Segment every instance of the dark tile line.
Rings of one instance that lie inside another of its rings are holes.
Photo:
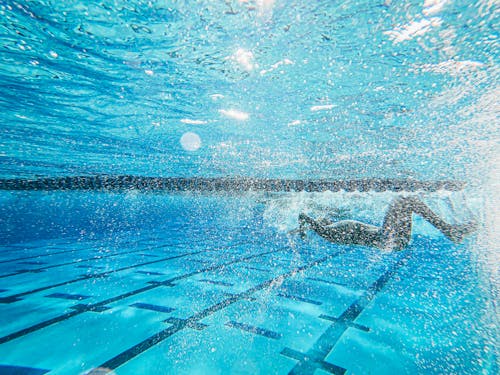
[[[42,375],[48,373],[50,370],[28,367],[15,366],[7,365],[0,365],[0,374],[7,375]]]
[[[71,307],[69,307],[73,310],[76,310],[82,312],[99,312],[97,313],[103,312],[110,309],[106,306],[93,306],[90,304],[78,304]]]
[[[267,273],[271,271],[269,270],[268,270],[256,267],[248,266],[243,267],[246,268],[250,270],[256,270],[261,272],[265,272]]]
[[[153,311],[165,313],[169,313],[175,310],[175,309],[170,307],[157,305],[145,303],[136,303],[129,305],[132,307]]]
[[[36,245],[38,246],[19,246],[19,248],[15,250],[16,253],[25,250],[43,249],[47,251],[43,253],[26,257],[17,258],[11,259],[1,260],[0,263],[4,263],[17,261],[26,259],[41,258],[48,256],[67,253],[70,252],[77,252],[92,249],[92,246],[88,246],[77,248],[73,248],[69,250],[65,250],[52,252],[46,250],[58,249],[62,246],[73,245],[78,240],[73,240],[70,242],[66,242],[62,244],[42,246]],[[121,247],[130,244],[135,241],[127,240],[120,244]],[[85,242],[84,244],[88,245],[93,244]]]
[[[163,273],[151,271],[136,271],[136,273],[143,274],[150,276],[164,276],[165,274]]]
[[[90,246],[88,247],[84,247],[76,249],[66,250],[55,252],[48,252],[36,255],[18,258],[13,259],[1,260],[0,264],[4,263],[15,262],[28,259],[41,258],[49,256],[81,251],[86,250],[91,250],[94,248]],[[159,245],[159,246],[148,246],[145,250],[156,250],[167,247],[184,246],[191,245],[187,242],[179,242],[179,243]],[[127,245],[133,244],[139,241],[126,241],[122,244],[120,244],[120,247]],[[102,251],[98,249],[95,249],[95,251]],[[71,242],[67,244],[74,244]],[[19,249],[15,250],[19,252]],[[141,250],[144,251],[144,248]]]
[[[46,262],[38,261],[22,261],[24,262],[19,262],[19,264],[32,265],[39,265],[46,264]]]
[[[199,252],[186,253],[142,263],[124,267],[113,270],[97,273],[80,276],[80,277],[55,284],[50,285],[11,295],[10,296],[0,297],[0,303],[12,303],[18,301],[23,297],[42,291],[62,286],[64,286],[81,281],[90,279],[97,278],[107,277],[108,275],[126,270],[157,263],[179,258],[197,254],[204,251],[197,251]]]
[[[206,279],[201,279],[198,281],[202,282],[217,285],[230,287],[235,285],[232,283],[222,281]]]
[[[273,285],[297,274],[298,273],[311,268],[327,261],[343,253],[343,251],[339,251],[335,253],[314,261],[268,280],[251,288],[246,291],[232,296],[185,319],[176,319],[177,323],[155,334],[117,355],[99,366],[99,368],[106,368],[110,372],[121,366],[132,359],[176,333],[184,329],[198,325],[199,321],[241,300],[247,299],[257,292]]]
[[[260,335],[268,338],[275,339],[280,339],[282,336],[282,334],[269,330],[263,328],[250,325],[243,323],[232,321],[228,321],[225,325],[232,328],[236,328],[250,333]]]
[[[331,371],[325,368],[325,359],[330,352],[347,329],[361,313],[368,304],[372,301],[375,296],[386,284],[397,271],[402,266],[408,262],[411,253],[407,251],[389,266],[389,268],[359,297],[332,323],[305,354],[293,350],[289,348],[284,349],[281,354],[298,360],[297,365],[288,374],[299,375],[312,374],[317,369],[322,369],[337,375],[343,375],[346,370],[336,366]],[[300,354],[301,358],[290,355],[290,353]]]
[[[60,263],[32,269],[24,270],[19,270],[15,272],[8,274],[0,275],[0,278],[4,278],[13,276],[18,275],[24,273],[38,272],[43,271],[49,269],[70,265],[77,264],[85,262],[99,260],[125,255],[136,253],[145,251],[144,249],[136,250],[126,251],[124,252],[114,253],[103,255],[98,255],[88,258],[84,259],[80,259],[74,260],[70,262]]]
[[[24,250],[36,249],[41,247],[46,248],[58,248],[56,247],[61,246],[68,245],[74,243],[74,240],[61,244],[57,244],[37,245],[31,245],[23,244],[15,243],[17,244],[4,245],[0,248],[3,255],[11,253],[17,253]]]
[[[173,259],[204,253],[217,250],[211,249],[206,249],[204,250],[167,257],[133,265],[120,268],[103,272],[80,276],[78,278],[55,284],[43,287],[38,288],[28,291],[15,294],[10,296],[0,297],[0,303],[12,303],[18,301],[22,297],[42,291],[50,289],[61,286],[67,285],[84,280],[95,278],[107,277],[108,275],[126,270],[152,264],[159,263]],[[242,243],[238,243],[221,248],[230,248],[242,245]]]
[[[30,333],[35,332],[41,329],[68,319],[78,315],[83,312],[77,309],[76,309],[72,311],[64,314],[63,314],[28,327],[7,335],[0,338],[0,344],[6,343],[15,339],[26,335]]]
[[[308,280],[320,282],[328,284],[342,286],[346,287],[346,284],[333,281],[320,278],[311,277],[307,277],[306,280]]]
[[[232,298],[234,297],[238,294],[233,293],[229,293],[225,292],[226,293],[221,293],[222,296],[227,296],[225,297]],[[253,302],[257,301],[257,298],[253,297],[246,297],[248,298],[244,298],[248,301]]]
[[[322,314],[322,315],[319,316],[320,319],[328,320],[334,322],[338,322],[341,324],[345,324],[350,327],[358,329],[363,331],[368,332],[370,331],[370,328],[353,322],[345,321],[341,322],[338,318]]]
[[[104,267],[106,266],[91,265],[79,265],[75,267],[79,268],[88,269],[92,268],[90,269],[95,270],[106,268]]]
[[[275,249],[277,250],[268,251],[245,257],[222,264],[202,269],[169,279],[162,282],[155,282],[141,288],[133,290],[97,303],[85,305],[81,304],[75,306],[73,311],[64,314],[23,329],[2,337],[0,337],[0,344],[8,342],[52,325],[86,312],[98,312],[107,309],[106,305],[112,303],[119,301],[124,299],[156,288],[162,286],[172,286],[172,282],[198,274],[215,270],[220,268],[224,268],[230,265],[272,253],[285,250],[283,249]],[[184,254],[188,256],[192,254]]]
[[[59,293],[55,293],[45,296],[51,298],[56,298],[72,300],[81,300],[90,298],[90,296],[86,296],[77,294]]]
[[[84,249],[70,249],[72,250],[66,250],[57,252],[42,254],[35,255],[24,257],[12,259],[2,260],[1,259],[0,264],[4,263],[15,262],[23,260],[39,258],[48,256],[52,255],[65,254],[63,253],[74,252],[84,250]],[[86,250],[88,250],[89,249],[85,249]]]
[[[322,305],[322,302],[317,301],[313,300],[303,297],[280,292],[280,293],[276,294],[280,297],[281,297],[292,300],[297,301],[303,302],[315,305]]]
[[[341,367],[327,362],[322,360],[315,359],[311,357],[298,351],[289,348],[285,348],[279,353],[289,358],[295,359],[301,363],[308,363],[314,361],[314,366],[308,371],[299,374],[308,375],[313,374],[317,368],[330,373],[337,375],[344,375],[347,370]],[[295,374],[292,369],[288,374]]]
[[[188,278],[195,275],[213,271],[219,269],[224,268],[230,265],[242,262],[246,261],[245,260],[257,258],[261,256],[285,250],[283,249],[275,249],[277,250],[266,251],[266,252],[250,255],[245,257],[230,261],[226,263],[215,265],[197,270],[186,274],[173,277],[164,281],[155,281],[150,283],[151,289],[161,286],[173,286],[173,283],[176,281]],[[113,303],[136,294],[142,293],[144,288],[141,288],[136,291],[131,291],[121,295],[107,299],[107,300],[94,304],[103,306],[108,304]]]
[[[193,322],[186,322],[186,320],[181,318],[170,317],[167,319],[163,321],[170,324],[174,325],[172,326],[180,327],[182,330],[185,326],[186,327],[201,331],[208,327],[207,325],[201,323]]]

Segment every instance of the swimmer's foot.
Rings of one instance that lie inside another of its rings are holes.
[[[472,221],[467,223],[459,225],[454,225],[452,226],[447,234],[448,238],[454,242],[454,243],[458,243],[462,242],[464,238],[476,231],[478,229],[478,225],[476,221]]]

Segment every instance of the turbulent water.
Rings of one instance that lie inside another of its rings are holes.
[[[118,1],[18,1],[0,0],[0,110],[0,177],[21,177],[113,173],[161,176],[355,177],[467,178],[482,175],[498,140],[497,122],[498,68],[498,3],[490,0],[426,0],[286,1],[282,0]]]
[[[355,374],[498,374],[498,227],[500,74],[498,37],[500,9],[496,0],[17,0],[0,0],[0,323],[0,373],[60,374],[97,373],[219,374],[343,373]],[[382,252],[374,248],[333,244],[309,231],[305,240],[291,235],[302,211],[315,218],[352,219],[380,226],[389,203],[402,192],[417,195],[450,224],[477,220],[480,229],[461,244],[452,243],[422,218],[415,217],[410,247],[400,252]]]

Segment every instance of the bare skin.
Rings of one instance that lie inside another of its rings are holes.
[[[375,226],[352,220],[344,220],[333,223],[326,219],[316,220],[303,213],[299,215],[299,229],[291,232],[299,232],[303,237],[307,226],[329,242],[340,244],[349,244],[380,248],[386,250],[402,250],[410,243],[412,227],[412,214],[414,213],[422,217],[442,232],[447,238],[456,243],[461,242],[465,236],[475,231],[477,227],[476,223],[472,222],[461,225],[452,225],[443,220],[429,208],[426,204],[416,197],[399,197],[392,202],[385,216],[382,227]]]

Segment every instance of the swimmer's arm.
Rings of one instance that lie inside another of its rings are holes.
[[[288,231],[287,234],[292,235],[302,232],[302,229],[298,228],[296,228],[296,229]]]

